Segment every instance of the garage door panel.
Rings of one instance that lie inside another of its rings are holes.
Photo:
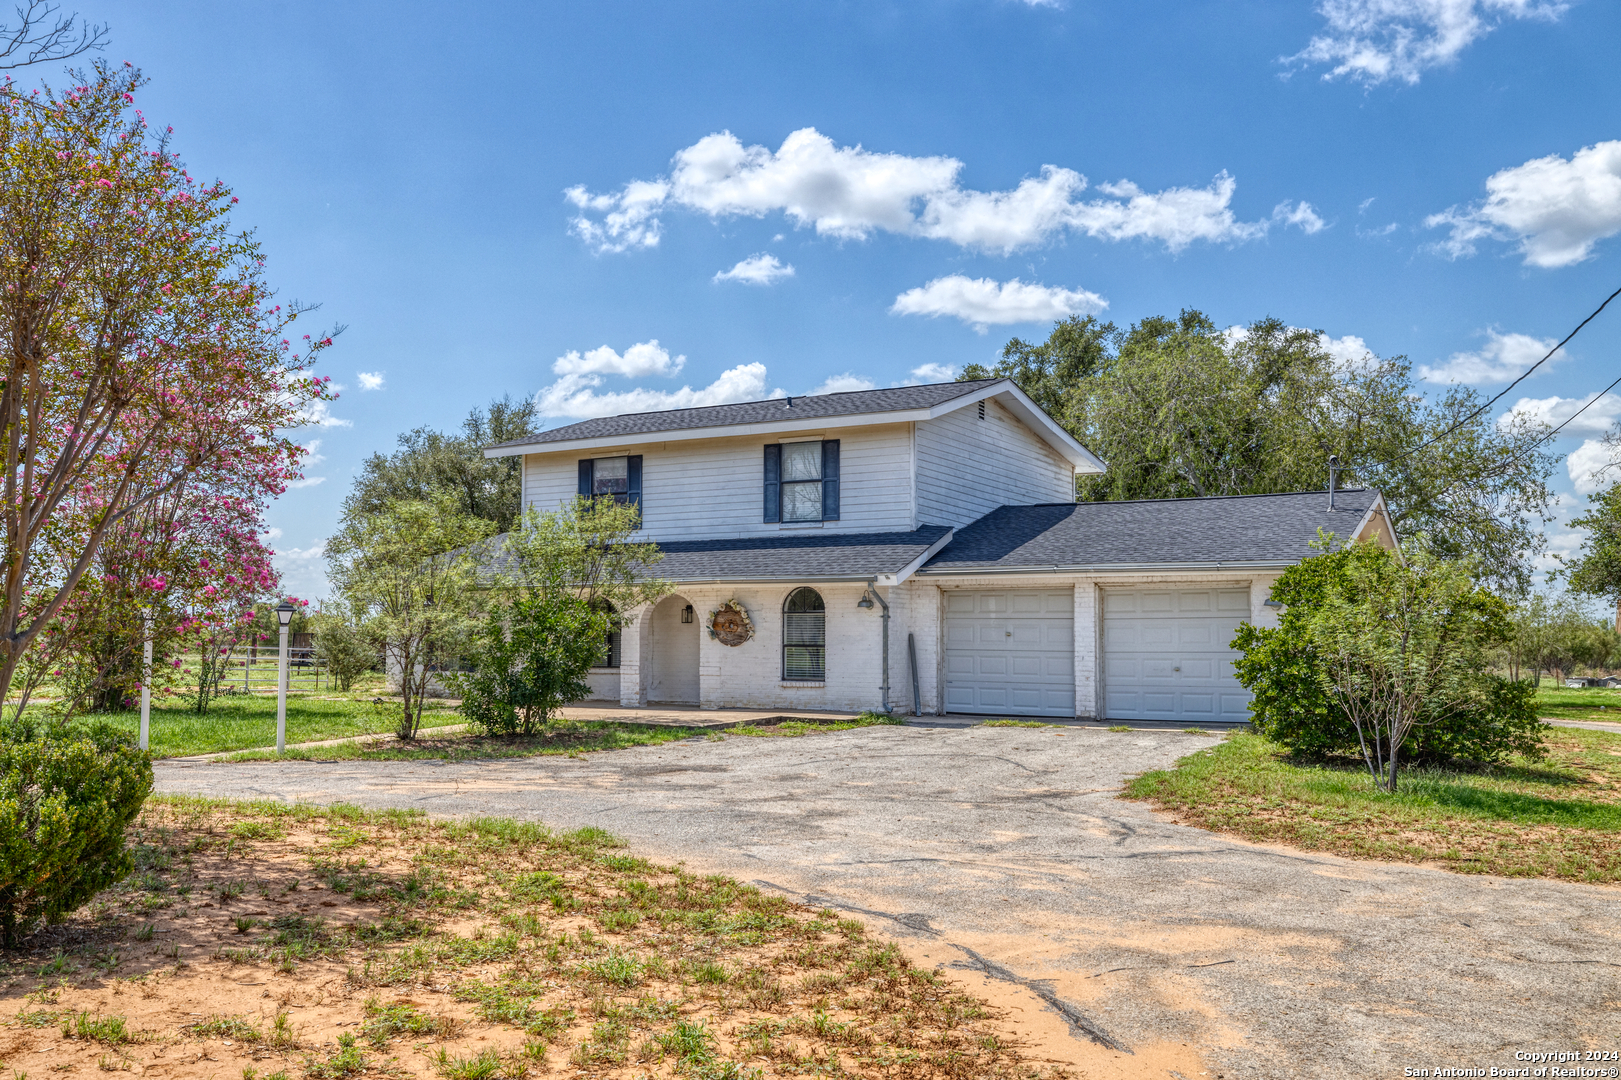
[[[951,711],[1024,715],[1074,716],[1074,591],[1046,590],[1005,590],[998,592],[948,593],[946,608],[946,705]]]
[[[1231,664],[1238,654],[1228,646],[1239,624],[1250,615],[1248,589],[1109,589],[1104,595],[1104,698],[1106,714],[1116,718],[1242,722],[1248,718],[1249,695],[1238,682]]]

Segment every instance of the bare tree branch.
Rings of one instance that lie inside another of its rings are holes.
[[[89,51],[102,49],[107,42],[109,30],[106,26],[81,20],[77,12],[62,16],[59,5],[45,0],[29,0],[14,7],[17,20],[15,28],[0,24],[0,70],[9,70],[43,62],[69,59]]]

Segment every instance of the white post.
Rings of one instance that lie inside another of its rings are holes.
[[[286,702],[288,682],[289,627],[283,624],[280,628],[280,642],[278,672],[277,737],[276,743],[278,755],[285,751]]]
[[[143,750],[149,750],[150,714],[150,682],[152,674],[153,645],[151,631],[151,611],[143,611],[143,671],[141,687],[140,707],[139,748]]]

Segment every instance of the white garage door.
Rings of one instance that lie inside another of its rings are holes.
[[[1250,616],[1250,598],[1248,589],[1109,589],[1104,592],[1104,671],[1105,715],[1112,719],[1232,722],[1248,721],[1249,694],[1234,676],[1232,660],[1240,654],[1228,647],[1239,624]]]
[[[945,631],[946,711],[960,713],[1069,717],[1075,716],[1073,618],[1073,591],[1005,590],[983,592],[949,591],[946,596]]]

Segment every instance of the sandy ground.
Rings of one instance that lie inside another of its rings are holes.
[[[1401,1076],[1405,1067],[1509,1067],[1518,1050],[1621,1048],[1621,890],[1556,882],[1463,876],[1417,866],[1363,862],[1241,842],[1184,826],[1113,796],[1126,776],[1168,764],[1205,744],[1205,737],[1177,732],[935,726],[860,729],[793,739],[697,740],[597,755],[459,763],[159,763],[159,791],[417,808],[439,815],[497,815],[611,829],[643,853],[758,882],[800,899],[847,908],[902,939],[917,961],[945,965],[1026,1018],[1028,1036],[1098,1076]]]

